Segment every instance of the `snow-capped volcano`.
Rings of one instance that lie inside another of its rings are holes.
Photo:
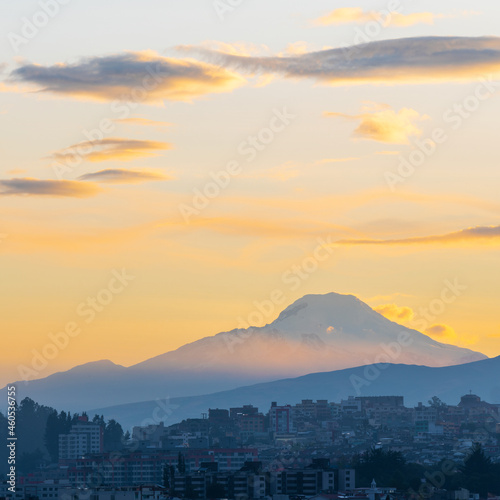
[[[175,366],[179,369],[199,370],[199,369],[252,374],[264,373],[274,376],[286,377],[322,371],[328,371],[378,362],[417,364],[431,366],[445,366],[485,359],[485,355],[466,349],[440,343],[417,331],[409,329],[385,318],[354,296],[330,293],[325,295],[306,295],[283,310],[277,319],[264,327],[234,330],[203,339],[139,364],[133,369],[145,369],[162,370]]]
[[[376,363],[412,364],[438,367],[462,364],[487,358],[483,354],[459,347],[440,343],[421,333],[390,321],[353,296],[330,293],[325,295],[307,295],[290,305],[271,323],[263,327],[253,327],[225,332],[199,340],[127,368],[108,362],[92,363],[42,379],[18,384],[19,397],[28,396],[41,403],[65,409],[71,400],[72,411],[159,398],[206,394],[261,382],[320,372],[326,372]],[[71,397],[76,393],[80,394],[78,399]]]

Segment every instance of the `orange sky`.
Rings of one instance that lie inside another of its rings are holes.
[[[0,184],[0,227],[2,334],[8,349],[2,351],[1,383],[19,379],[19,365],[31,367],[40,377],[98,358],[130,365],[208,335],[235,328],[278,289],[286,301],[262,317],[263,323],[274,321],[282,308],[307,293],[352,293],[393,320],[417,328],[436,339],[477,350],[493,357],[500,354],[499,290],[500,206],[498,199],[498,131],[500,72],[499,6],[480,1],[473,13],[464,1],[422,2],[419,8],[375,11],[368,1],[337,9],[323,0],[313,6],[280,1],[266,7],[249,2],[220,12],[208,1],[203,9],[191,0],[179,7],[147,0],[142,5],[126,0],[117,8],[90,0],[86,6],[67,5],[30,39],[23,37],[23,18],[33,17],[19,6],[0,22],[7,36],[1,44],[0,117],[3,133]],[[78,331],[65,346],[50,350],[62,330]],[[52,358],[35,371],[36,357],[45,350]],[[459,292],[448,296],[449,283],[460,283]],[[319,246],[327,258],[315,258]]]

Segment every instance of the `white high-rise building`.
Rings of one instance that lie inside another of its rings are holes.
[[[75,459],[87,454],[96,453],[101,453],[103,450],[103,432],[101,426],[90,422],[85,418],[81,417],[78,423],[74,424],[71,429],[69,434],[59,435],[59,460]]]

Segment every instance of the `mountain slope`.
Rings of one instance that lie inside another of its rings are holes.
[[[500,403],[500,357],[483,360],[462,365],[436,368],[423,366],[395,364],[387,365],[380,370],[372,365],[331,372],[310,374],[296,378],[274,381],[196,397],[173,398],[169,400],[165,398],[137,403],[96,409],[89,412],[103,414],[108,418],[115,418],[128,428],[152,422],[152,419],[163,419],[167,426],[187,418],[198,418],[210,408],[228,408],[251,404],[258,407],[264,414],[268,411],[272,401],[276,401],[280,404],[294,404],[304,399],[326,399],[337,402],[352,396],[404,395],[406,406],[416,405],[419,401],[425,403],[435,395],[448,404],[457,404],[461,396],[471,391],[490,403]]]
[[[105,362],[86,365],[42,379],[18,384],[18,398],[29,396],[40,403],[76,411],[91,407],[112,405],[162,397],[194,396],[282,378],[294,377],[308,373],[336,370],[363,365],[378,361],[433,366],[455,365],[486,358],[483,354],[454,346],[439,343],[420,333],[390,321],[353,296],[332,293],[324,295],[307,295],[286,308],[275,321],[263,327],[220,333],[211,337],[207,337],[128,368]]]
[[[272,376],[292,376],[315,371],[326,371],[362,365],[373,361],[375,356],[384,351],[382,346],[392,342],[399,343],[399,335],[408,335],[412,339],[391,362],[437,366],[459,364],[487,358],[482,354],[466,349],[437,342],[419,332],[390,321],[353,296],[331,293],[324,295],[306,295],[285,309],[274,322],[263,327],[221,333],[192,343],[134,366],[134,370],[163,370],[167,367],[179,370],[210,370],[253,374],[257,370]]]

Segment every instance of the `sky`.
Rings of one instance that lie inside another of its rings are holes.
[[[437,339],[494,356],[500,355],[499,281],[500,205],[498,198],[498,117],[500,113],[500,4],[491,0],[391,1],[191,0],[171,1],[25,0],[0,7],[0,120],[2,131],[0,174],[0,228],[2,331],[0,382],[42,377],[91,361],[106,359],[128,366],[209,335],[239,327],[271,323],[284,307],[306,294],[335,292],[355,295],[386,316]]]

